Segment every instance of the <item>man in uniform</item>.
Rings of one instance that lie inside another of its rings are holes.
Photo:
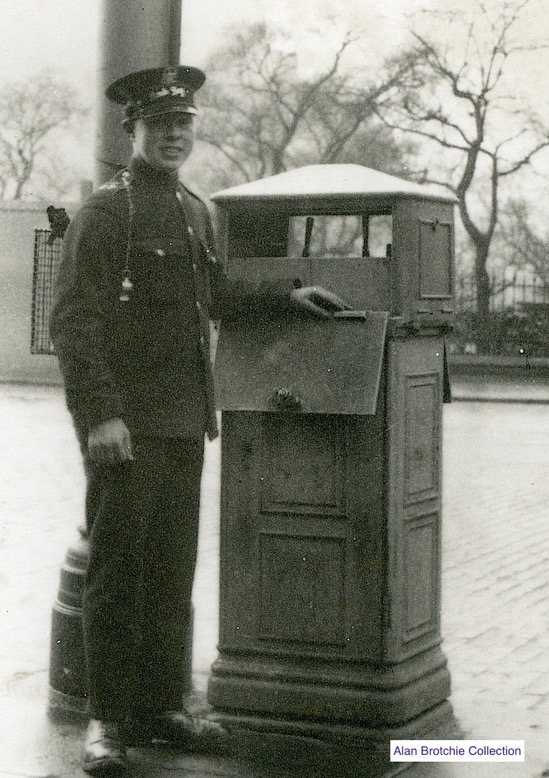
[[[197,68],[179,66],[140,71],[115,81],[105,95],[125,107],[124,127],[130,135],[134,152],[127,168],[93,194],[72,221],[66,235],[50,330],[64,378],[67,404],[81,445],[87,478],[86,517],[90,554],[83,599],[83,626],[88,675],[89,724],[85,744],[84,767],[90,774],[106,775],[126,768],[126,742],[160,740],[185,747],[223,731],[212,721],[194,719],[181,710],[184,680],[185,626],[189,619],[197,543],[200,482],[205,431],[211,439],[217,435],[212,373],[209,352],[209,321],[255,308],[264,312],[299,306],[325,316],[324,303],[331,309],[345,307],[340,299],[320,288],[302,288],[297,279],[283,279],[255,289],[229,281],[215,255],[212,227],[206,205],[179,182],[178,171],[193,147],[194,94],[206,78]]]

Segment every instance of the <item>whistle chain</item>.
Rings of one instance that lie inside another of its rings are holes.
[[[131,248],[133,233],[133,228],[135,213],[135,207],[131,189],[131,177],[129,171],[125,170],[122,174],[122,180],[124,184],[128,199],[129,214],[128,221],[128,236],[126,250],[125,265],[123,273],[123,279],[121,285],[121,292],[119,298],[120,301],[125,303],[130,301],[131,293],[134,287],[130,277],[130,262]]]

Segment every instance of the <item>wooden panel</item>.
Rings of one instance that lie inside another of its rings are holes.
[[[388,617],[390,625],[386,638],[385,655],[390,661],[401,661],[438,644],[440,638],[438,616],[440,597],[440,563],[439,534],[441,495],[441,436],[444,347],[442,338],[437,336],[399,341],[390,343],[390,383],[388,389],[389,468],[388,481],[389,492],[388,545],[390,574],[389,609]]]
[[[260,512],[259,501],[258,472],[260,468],[262,431],[261,426],[262,418],[259,413],[223,413],[221,438],[222,454],[221,485],[220,586],[219,639],[221,649],[226,648],[252,649],[256,640],[259,575],[257,567],[257,525]]]
[[[345,562],[344,541],[340,539],[260,533],[260,574],[259,637],[267,640],[296,641],[317,644],[343,644],[345,640],[344,595]]]
[[[438,621],[439,592],[438,573],[440,565],[439,552],[438,521],[438,513],[431,513],[410,519],[405,523],[403,556],[404,560],[404,623],[403,638],[404,642],[415,639],[436,629]]]
[[[450,322],[453,309],[454,251],[453,208],[451,204],[403,199],[395,204],[393,219],[393,244],[394,289],[393,312],[407,316],[411,314],[443,314]]]
[[[404,457],[405,457],[404,485],[404,504],[409,506],[410,503],[436,496],[439,488],[439,413],[439,373],[430,374],[406,376],[405,392],[406,402]]]
[[[310,282],[324,287],[339,295],[353,308],[377,311],[391,311],[391,272],[393,272],[390,259],[383,257],[353,258],[327,258],[310,259]]]
[[[232,256],[228,262],[228,271],[231,279],[242,279],[256,283],[272,279],[289,278],[299,279],[303,286],[319,285],[340,296],[355,309],[381,311],[390,310],[391,298],[391,260],[385,257],[362,257],[276,258],[259,256],[253,257]]]
[[[419,221],[420,238],[419,243],[419,298],[424,299],[450,299],[452,294],[452,280],[451,276],[452,264],[453,226],[448,222],[442,222],[437,219]]]
[[[343,489],[345,460],[342,429],[325,416],[276,415],[270,422],[268,416],[264,430],[264,465],[260,482],[261,494],[261,508],[262,512],[309,513],[328,515],[343,515]]]

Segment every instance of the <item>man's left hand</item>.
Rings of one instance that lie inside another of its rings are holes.
[[[346,310],[350,310],[351,306],[334,293],[330,292],[319,286],[313,286],[309,287],[303,287],[292,290],[291,297],[299,307],[321,317],[330,317],[337,311]]]

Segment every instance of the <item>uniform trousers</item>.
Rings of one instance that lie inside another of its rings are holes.
[[[89,714],[94,718],[117,721],[129,717],[147,717],[168,710],[180,710],[188,665],[186,633],[191,615],[191,598],[197,551],[200,482],[203,463],[203,440],[144,437],[132,435],[134,461],[108,466],[86,462],[87,483],[86,517],[90,551],[83,596],[83,628],[88,677]]]

